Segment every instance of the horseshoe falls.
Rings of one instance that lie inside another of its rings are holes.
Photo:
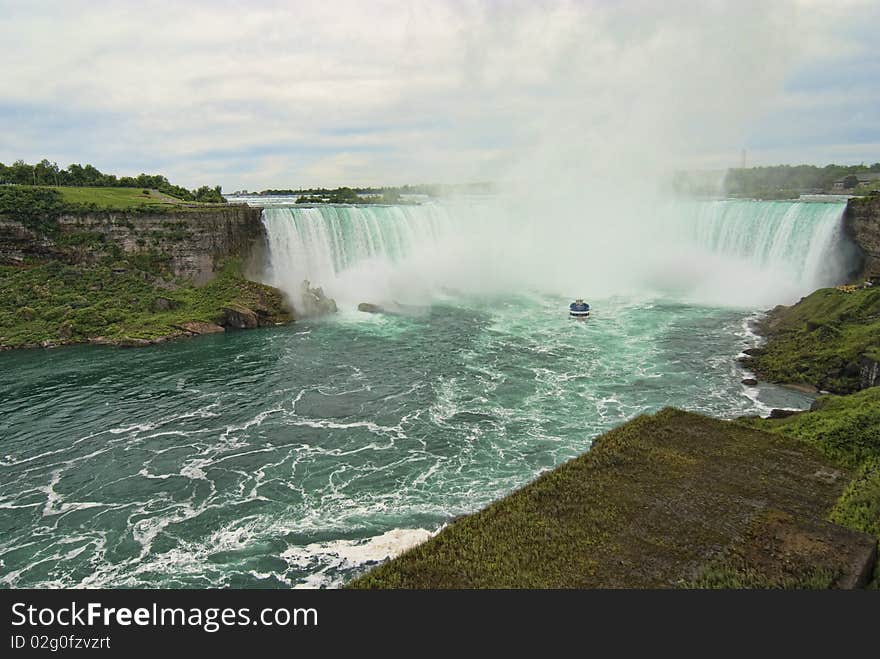
[[[431,535],[455,516],[478,509],[590,447],[593,437],[635,416],[671,405],[724,418],[810,404],[809,396],[768,385],[746,388],[736,355],[755,342],[748,323],[761,310],[838,281],[848,268],[847,244],[841,233],[842,203],[724,201],[663,203],[617,219],[610,209],[583,205],[575,211],[531,208],[529,217],[497,200],[461,199],[402,206],[273,206],[262,213],[268,249],[265,279],[288,292],[295,306],[303,279],[338,300],[339,313],[272,328],[212,335],[132,351],[80,345],[51,352],[13,351],[1,354],[0,413],[3,441],[0,451],[0,585],[8,587],[332,587]],[[577,295],[592,303],[593,317],[584,323],[568,319],[567,304]],[[381,305],[387,313],[357,312],[360,301]]]
[[[840,228],[844,203],[725,201],[679,203],[656,208],[651,216],[637,218],[639,231],[619,230],[617,217],[591,217],[587,208],[582,216],[541,218],[537,233],[532,222],[518,223],[515,216],[486,201],[434,203],[410,206],[335,206],[274,208],[263,211],[269,250],[268,280],[291,294],[294,302],[303,279],[323,287],[329,295],[350,305],[362,302],[393,304],[398,301],[417,303],[443,298],[530,290],[543,294],[656,296],[730,307],[749,307],[790,302],[818,287],[834,283],[846,274],[847,252]]]

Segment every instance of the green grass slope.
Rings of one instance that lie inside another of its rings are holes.
[[[47,342],[53,345],[84,342],[101,337],[109,343],[123,343],[140,340],[149,340],[186,334],[185,324],[195,322],[222,324],[228,310],[251,310],[267,322],[285,322],[290,319],[279,290],[243,278],[238,260],[229,260],[212,281],[202,287],[172,277],[166,260],[155,254],[143,253],[126,257],[104,258],[95,264],[67,264],[60,261],[51,261],[23,266],[0,266],[0,348],[32,346]]]
[[[860,567],[874,548],[873,539],[825,520],[851,479],[851,471],[799,439],[667,408],[654,416],[641,417],[601,436],[589,452],[564,464],[481,511],[455,521],[435,537],[351,582],[353,588],[532,588],[741,586],[756,587],[826,587],[855,583]]]
[[[838,465],[855,471],[855,476],[830,512],[830,519],[835,523],[870,534],[880,541],[880,388],[872,387],[853,394],[842,396],[825,396],[818,398],[813,411],[781,419],[767,419],[751,418],[740,420],[741,423],[777,434],[796,438],[815,447]],[[873,587],[878,586],[876,573]]]
[[[86,187],[53,187],[49,189],[58,191],[66,204],[92,205],[103,210],[129,210],[145,207],[169,207],[182,203],[182,201],[161,193],[155,190],[134,188]]]

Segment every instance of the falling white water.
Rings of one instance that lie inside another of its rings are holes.
[[[322,206],[315,208],[277,208],[264,210],[263,219],[269,246],[268,280],[292,296],[295,305],[303,280],[322,287],[328,295],[342,301],[356,304],[360,301],[390,301],[395,295],[395,270],[421,250],[435,249],[453,228],[453,218],[439,204],[395,206]],[[408,297],[398,286],[397,297]]]
[[[417,303],[445,295],[496,294],[525,289],[554,294],[662,296],[682,301],[734,307],[755,307],[790,302],[818,287],[840,282],[847,269],[841,226],[843,203],[730,200],[659,205],[648,217],[616,218],[586,208],[580,216],[520,218],[492,201],[448,202],[398,206],[336,206],[269,208],[262,213],[269,244],[268,280],[294,296],[306,279],[345,306],[360,303]]]
[[[665,242],[669,257],[668,264],[657,269],[664,270],[666,290],[680,294],[683,299],[742,306],[761,306],[792,302],[818,288],[835,284],[845,279],[850,269],[852,254],[842,228],[843,202],[829,202],[721,200],[676,205]],[[675,282],[676,273],[685,274]]]
[[[834,259],[834,250],[840,238],[843,205],[839,203],[781,202],[761,202],[729,200],[697,205],[697,219],[691,222],[700,244],[715,252],[747,259],[753,266],[764,269],[778,265],[790,271],[811,288],[831,281],[842,275],[840,268],[843,264]]]

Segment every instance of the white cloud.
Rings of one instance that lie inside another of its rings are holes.
[[[643,170],[702,161],[709,154],[730,153],[732,160],[766,112],[814,113],[841,99],[782,91],[791,72],[866,55],[867,42],[853,31],[871,10],[869,3],[749,2],[620,3],[588,2],[510,3],[301,2],[1,3],[0,46],[5,75],[0,108],[20,108],[15,133],[0,144],[0,159],[37,158],[90,161],[107,170],[156,168],[187,185],[222,182],[226,189],[467,179],[579,176],[588,161],[603,170]]]

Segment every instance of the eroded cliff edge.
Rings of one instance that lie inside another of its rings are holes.
[[[860,262],[856,264],[860,279],[865,279],[872,275],[880,275],[880,195],[872,195],[865,197],[854,197],[849,200],[844,213],[844,231],[860,250]]]
[[[280,291],[250,279],[261,271],[266,247],[260,209],[243,206],[208,205],[156,211],[94,211],[63,214],[30,224],[0,216],[0,347],[35,347],[87,342],[122,345],[144,345],[182,336],[272,325],[293,319]]]
[[[185,207],[166,212],[102,211],[62,215],[55,220],[55,229],[50,231],[29,227],[20,222],[0,216],[0,265],[22,265],[33,259],[57,259],[68,262],[90,263],[99,259],[115,246],[126,256],[153,252],[166,256],[174,276],[187,279],[195,284],[202,284],[212,279],[219,263],[225,258],[236,257],[255,269],[263,254],[265,239],[261,219],[262,208],[212,205],[204,207]]]

